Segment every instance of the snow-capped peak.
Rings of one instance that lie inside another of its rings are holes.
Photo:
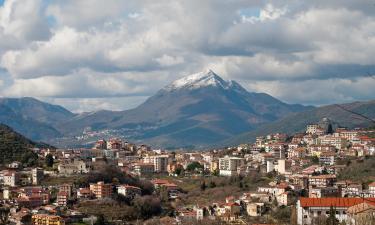
[[[180,89],[196,89],[209,86],[220,87],[226,89],[232,88],[234,83],[233,81],[226,81],[224,80],[214,72],[211,70],[208,70],[201,72],[190,75],[177,80],[172,83],[163,89],[170,91]],[[239,85],[237,84],[237,82],[235,86]]]

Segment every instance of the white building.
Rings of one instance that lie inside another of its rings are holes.
[[[4,185],[13,187],[17,186],[19,179],[19,174],[16,172],[8,172],[10,173],[5,173],[3,177],[4,181]]]
[[[306,129],[306,133],[309,134],[314,134],[318,131],[316,130],[320,127],[316,124],[311,124],[307,125]]]
[[[224,158],[219,158],[219,170],[220,170],[219,174],[222,176],[232,176],[237,175],[237,168],[243,165],[244,165],[244,159],[242,158],[235,157],[231,157],[227,155],[228,156],[222,157]]]
[[[349,218],[347,213],[347,209],[352,206],[360,204],[367,200],[375,201],[374,197],[370,199],[364,198],[366,199],[358,198],[300,198],[297,203],[297,225],[307,225],[314,224],[314,220],[315,220],[321,217],[326,217],[330,215],[331,206],[335,211],[335,216],[340,222],[348,222]]]

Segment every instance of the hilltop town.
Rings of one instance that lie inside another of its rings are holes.
[[[79,149],[32,148],[39,161],[31,167],[16,161],[3,166],[0,175],[0,180],[2,187],[1,223],[47,225],[80,224],[299,224],[374,224],[375,204],[375,174],[372,168],[375,164],[375,129],[356,129],[334,128],[328,118],[323,118],[320,123],[307,125],[305,133],[298,133],[291,136],[279,133],[258,137],[255,142],[228,148],[189,152],[154,149],[150,146],[133,144],[121,139],[98,140],[90,149]]]

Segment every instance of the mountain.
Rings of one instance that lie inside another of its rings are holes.
[[[375,126],[373,122],[369,119],[375,119],[375,100],[362,102],[356,102],[338,105],[337,104],[324,106],[289,115],[284,118],[268,124],[263,125],[252,131],[241,134],[228,139],[221,142],[219,145],[226,146],[252,142],[254,141],[256,136],[261,136],[266,134],[279,132],[284,133],[291,134],[304,131],[307,124],[318,123],[323,118],[328,118],[331,122],[337,126],[350,128]],[[364,118],[363,116],[367,117],[368,119]]]
[[[159,91],[139,106],[131,110],[115,112],[111,111],[100,111],[91,113],[81,114],[59,124],[55,128],[66,135],[71,136],[82,134],[85,130],[98,131],[115,131],[123,136],[132,140],[140,140],[153,146],[170,147],[205,146],[256,128],[264,124],[274,121],[291,113],[313,108],[300,105],[290,105],[264,93],[252,93],[245,90],[241,85],[234,81],[225,81],[213,71],[209,70],[178,79]]]
[[[27,97],[28,98],[0,98],[0,123],[6,124],[29,138],[36,140],[48,139],[61,136],[61,133],[54,128],[55,125],[72,118],[74,114],[60,106],[49,104],[36,99]]]
[[[0,163],[9,163],[13,161],[19,161],[26,164],[31,165],[36,163],[37,158],[36,154],[30,150],[38,145],[21,135],[17,133],[7,126],[0,123]]]

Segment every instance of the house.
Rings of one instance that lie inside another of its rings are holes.
[[[287,206],[292,204],[293,202],[293,196],[291,192],[290,191],[286,191],[286,192],[280,194],[276,196],[276,199],[279,206]]]
[[[309,185],[313,187],[327,187],[332,186],[335,184],[336,180],[336,175],[326,174],[328,175],[321,175],[313,176],[309,177]]]
[[[265,211],[265,207],[264,203],[249,203],[247,204],[246,205],[246,211],[249,216],[253,217],[262,216]]]
[[[62,217],[53,215],[43,214],[34,214],[32,217],[32,224],[35,225],[65,225],[65,223]]]
[[[309,197],[312,198],[317,198],[334,197],[341,197],[341,194],[339,188],[335,187],[310,187],[309,190]]]
[[[137,195],[141,195],[142,191],[141,188],[133,186],[127,185],[121,185],[117,187],[117,193],[121,195],[133,198]]]
[[[375,205],[367,203],[368,202],[364,202],[359,204],[352,206],[347,209],[348,219],[348,224],[352,225],[361,224],[366,224],[371,225],[375,224]]]
[[[297,210],[297,225],[307,225],[314,224],[314,220],[320,217],[328,216],[332,207],[335,211],[335,216],[339,221],[340,223],[348,220],[347,210],[351,207],[359,204],[364,202],[375,206],[375,198],[314,198],[309,198],[301,197],[298,201],[296,206]]]
[[[93,197],[93,194],[89,188],[79,188],[77,192],[77,198],[80,199],[89,199]]]
[[[72,160],[66,160],[62,162],[58,165],[58,169],[59,173],[64,175],[81,174],[88,173],[90,170],[89,166],[82,160],[74,159]]]

